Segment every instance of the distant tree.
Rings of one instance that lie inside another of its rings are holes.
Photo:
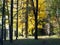
[[[58,27],[59,27],[59,30],[60,30],[60,21],[59,21],[59,18],[60,18],[60,13],[59,13],[60,12],[60,4],[59,3],[60,3],[60,0],[52,0],[52,4],[51,7],[52,9],[51,10],[52,10],[54,17],[56,17],[57,20],[56,21],[58,23],[59,26]],[[60,31],[59,32],[60,32]]]

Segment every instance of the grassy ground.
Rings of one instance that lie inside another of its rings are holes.
[[[15,40],[11,43],[8,41],[4,41],[4,45],[60,45],[60,39],[41,39],[37,40],[31,39],[21,39],[19,40]]]
[[[38,40],[26,38],[28,39],[24,38],[26,39],[23,39],[13,40],[12,44],[8,39],[7,41],[3,41],[3,45],[60,45],[60,38],[56,38],[55,36],[55,39],[53,35],[52,37],[50,36],[51,37],[47,36],[41,36]],[[44,38],[43,39],[43,37],[44,37]],[[0,43],[0,45],[1,45],[1,44]]]

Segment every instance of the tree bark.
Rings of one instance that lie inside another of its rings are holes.
[[[38,12],[38,0],[36,0],[36,8],[35,19],[35,39],[38,39],[37,35],[38,36],[37,34],[38,30],[38,29],[37,25],[38,26],[37,20]]]
[[[17,1],[17,18],[16,29],[16,40],[18,36],[18,0]]]
[[[10,29],[9,28],[10,32],[10,42],[14,41],[13,40],[13,0],[11,0],[11,11],[10,20],[9,24],[10,23],[9,27]]]
[[[25,18],[26,20],[25,24],[26,32],[25,31],[26,36],[25,36],[27,39],[28,31],[28,0],[26,2],[26,14]]]
[[[37,31],[38,33],[38,26],[37,28],[38,24],[37,22],[38,10],[38,0],[36,0],[36,10],[34,6],[34,1],[32,0],[31,1],[32,5],[31,3],[33,10],[33,11],[35,18],[35,39],[38,39],[37,35],[38,37]]]
[[[3,34],[4,28],[4,24],[5,12],[5,0],[3,0],[3,4],[2,11],[2,25],[1,36],[1,44],[3,45]]]

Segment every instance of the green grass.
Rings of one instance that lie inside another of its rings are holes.
[[[60,38],[58,36],[54,35],[52,36],[39,36],[39,38],[40,39],[36,40],[31,37],[26,39],[26,38],[21,39],[21,38],[17,40],[13,40],[12,44],[8,39],[7,41],[3,41],[3,45],[60,45]]]
[[[60,39],[55,39],[49,38],[51,39],[37,39],[39,40],[31,39],[25,39],[15,40],[11,43],[8,41],[4,41],[4,45],[60,45]]]
[[[14,39],[12,43],[8,40],[4,41],[3,40],[3,45],[60,45],[60,37],[56,36],[58,35],[55,35],[51,36],[39,36],[37,41],[36,39],[35,41],[34,36],[30,36],[27,38],[21,37],[20,36],[18,40],[16,40]],[[15,38],[15,37],[14,36],[14,38]],[[0,43],[0,45],[1,45],[1,44]]]

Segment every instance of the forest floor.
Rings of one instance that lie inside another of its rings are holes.
[[[3,41],[3,45],[60,45],[60,38],[52,38],[48,36],[45,37],[47,38],[40,38],[37,40],[33,39],[29,38],[31,39],[27,38],[24,39],[22,38],[23,39],[13,40],[13,42],[8,41],[10,40]],[[41,37],[42,37],[42,36],[41,35]],[[44,36],[43,35],[43,37],[44,37]]]

